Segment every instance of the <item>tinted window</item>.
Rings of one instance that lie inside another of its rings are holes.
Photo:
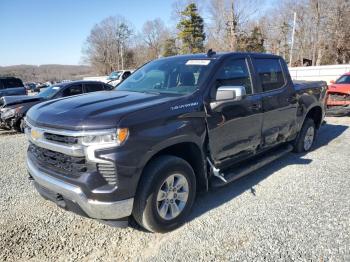
[[[16,78],[10,78],[6,79],[1,79],[2,84],[0,84],[0,88],[4,88],[4,89],[8,88],[23,87],[23,84],[21,80]]]
[[[103,90],[103,85],[98,83],[88,83],[86,84],[85,85],[85,91],[88,92],[92,92],[99,91]]]
[[[64,97],[68,96],[79,95],[77,94],[82,94],[82,86],[81,84],[79,85],[74,85],[67,88],[63,91],[63,95]]]
[[[226,62],[225,63],[219,70],[218,77],[217,75],[218,86],[216,87],[223,86],[244,86],[247,94],[252,94],[252,88],[251,79],[246,61],[245,59],[233,59]]]
[[[110,90],[114,89],[114,87],[110,85],[105,84],[104,86],[104,90]]]
[[[263,91],[268,91],[280,88],[284,86],[285,82],[285,80],[283,74],[281,65],[279,59],[255,59],[255,66],[261,82]]]

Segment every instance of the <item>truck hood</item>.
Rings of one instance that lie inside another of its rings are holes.
[[[177,96],[167,96],[163,95],[146,93],[123,91],[104,91],[89,94],[81,95],[55,100],[48,101],[37,105],[33,107],[28,111],[27,116],[28,121],[37,126],[69,130],[96,130],[101,129],[116,128],[120,119],[121,119],[129,113],[155,106],[175,100],[180,98]]]
[[[43,100],[42,98],[35,96],[31,96],[23,95],[21,96],[5,96],[0,99],[0,106],[9,106],[18,104],[29,103]]]

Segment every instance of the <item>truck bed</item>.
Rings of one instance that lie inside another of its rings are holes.
[[[297,81],[293,81],[294,87],[297,90],[301,90],[306,89],[315,88],[319,87],[320,88],[328,86],[326,85],[328,84],[324,81],[309,81],[295,80]]]

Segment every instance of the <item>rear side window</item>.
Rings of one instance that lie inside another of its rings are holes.
[[[252,94],[252,86],[251,79],[246,61],[245,59],[233,59],[224,63],[224,64],[219,70],[217,78],[218,86],[244,86],[247,94]]]
[[[269,59],[255,59],[254,63],[262,85],[262,88],[264,92],[273,90],[278,89],[284,86],[285,82],[285,80],[282,69],[279,59],[276,59],[273,58]]]
[[[90,92],[102,91],[103,89],[103,85],[99,83],[88,83],[86,84],[85,85],[85,92],[89,93]]]
[[[76,95],[82,94],[83,93],[82,89],[82,85],[80,84],[78,85],[73,85],[67,88],[63,91],[63,97],[71,96]]]
[[[8,79],[1,79],[0,82],[1,80],[0,88],[6,89],[8,88],[23,87],[23,83],[20,79],[14,78],[10,78]]]

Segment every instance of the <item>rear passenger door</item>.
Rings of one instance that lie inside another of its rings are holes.
[[[287,75],[284,68],[284,64],[278,57],[274,58],[263,58],[255,57],[253,61],[258,80],[261,90],[263,113],[262,140],[262,147],[265,148],[284,142],[290,135],[293,132],[296,119],[297,102],[295,96],[295,92],[294,88],[288,80]]]

